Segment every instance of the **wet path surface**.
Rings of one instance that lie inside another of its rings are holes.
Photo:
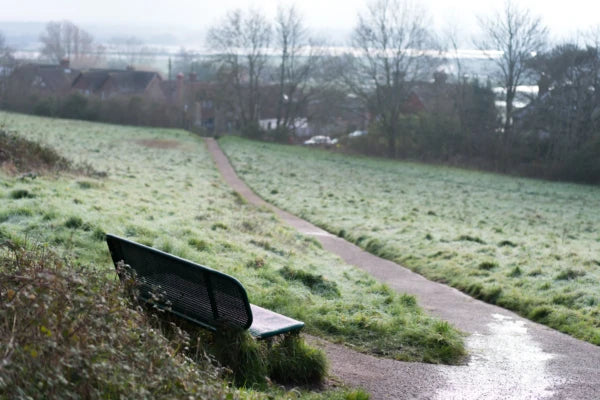
[[[445,366],[417,363],[409,363],[379,358],[355,352],[350,349],[314,338],[308,338],[326,351],[330,361],[330,372],[349,385],[360,386],[371,393],[373,399],[579,399],[600,400],[600,347],[576,339],[525,319],[509,311],[474,299],[450,287],[430,281],[394,263],[372,255],[354,245],[267,203],[250,190],[238,177],[214,139],[207,139],[207,146],[226,182],[253,204],[271,208],[282,220],[302,233],[313,236],[320,241],[325,249],[338,255],[347,262],[368,272],[397,291],[413,294],[428,312],[447,321],[468,334],[465,340],[470,356],[465,366]]]

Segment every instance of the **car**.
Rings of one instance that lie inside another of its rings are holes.
[[[359,137],[364,136],[368,134],[368,132],[364,130],[356,130],[348,134],[349,137]]]
[[[304,142],[304,145],[328,145],[335,144],[337,143],[337,139],[333,139],[333,141],[329,136],[317,135],[319,136],[314,136]]]

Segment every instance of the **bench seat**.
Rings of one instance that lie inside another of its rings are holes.
[[[187,320],[213,331],[217,331],[223,328],[249,330],[250,334],[259,340],[290,332],[296,332],[303,328],[304,323],[261,307],[249,303],[245,289],[236,278],[212,269],[155,249],[108,233],[106,239],[113,262],[118,271],[121,261],[136,273],[140,298]]]
[[[253,317],[252,325],[248,328],[251,335],[257,338],[262,339],[289,332],[298,331],[304,326],[304,323],[253,304],[250,304]]]

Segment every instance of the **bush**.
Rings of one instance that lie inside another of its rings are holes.
[[[321,383],[327,372],[327,361],[323,352],[314,348],[307,346],[303,340],[297,335],[288,335],[280,342],[272,347],[269,356],[269,374],[272,379],[280,383],[301,385]]]
[[[58,112],[59,116],[64,118],[77,119],[88,119],[89,114],[88,107],[88,99],[84,96],[78,93],[75,93],[70,95],[64,99]]]
[[[179,329],[175,340],[170,342],[157,330],[150,327],[145,315],[135,310],[123,294],[123,288],[113,279],[107,279],[105,274],[89,269],[74,269],[66,262],[44,247],[30,249],[8,241],[0,250],[0,347],[3,353],[3,363],[0,369],[0,398],[183,398],[194,397],[215,399],[233,398],[233,393],[218,379],[219,369],[210,364],[198,365],[191,362],[180,353],[186,347],[187,336]]]
[[[72,165],[68,160],[61,156],[53,149],[28,140],[15,135],[0,131],[0,164],[4,163],[8,163],[14,166],[15,171],[20,173],[33,171],[37,172],[47,170],[59,171],[72,169]]]
[[[231,331],[223,330],[213,336],[214,340],[210,348],[211,352],[222,366],[226,366],[229,370],[229,374],[236,385],[241,386],[251,387],[256,385],[261,386],[265,384],[268,373],[268,364],[266,350],[265,346],[253,339],[247,331]]]

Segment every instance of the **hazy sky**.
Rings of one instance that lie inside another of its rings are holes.
[[[178,30],[194,30],[203,31],[218,20],[228,9],[254,7],[264,10],[267,14],[274,15],[277,5],[292,3],[288,0],[171,0],[152,1],[144,0],[0,0],[0,31],[4,21],[30,21],[45,22],[51,20],[68,19],[83,26],[104,25],[143,27],[156,27],[157,33],[168,32],[177,35]],[[517,0],[518,5],[529,8],[536,14],[541,16],[555,38],[562,38],[574,35],[579,30],[585,30],[594,25],[600,25],[600,0]],[[357,12],[365,6],[365,0],[303,0],[294,2],[305,17],[307,23],[315,32],[325,33],[331,31],[349,31],[355,24]],[[488,14],[491,9],[502,7],[503,1],[467,0],[421,0],[420,2],[428,11],[436,27],[441,28],[453,22],[469,36],[475,33],[478,25],[475,16]]]

